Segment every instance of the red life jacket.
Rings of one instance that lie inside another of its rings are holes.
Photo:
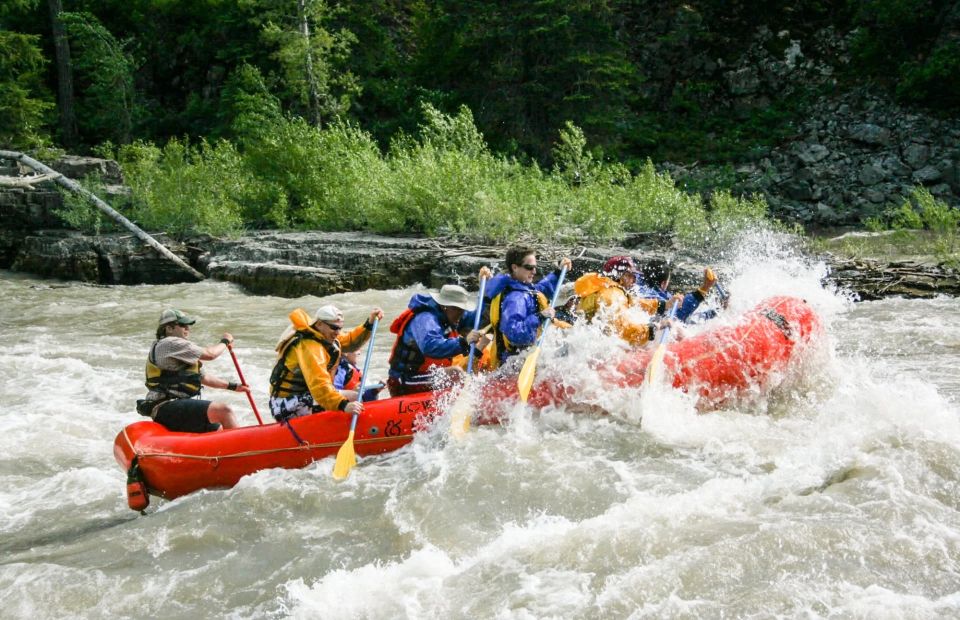
[[[345,374],[345,378],[343,388],[345,390],[354,390],[358,388],[361,380],[362,374],[360,369],[350,364],[348,369]]]
[[[409,322],[419,313],[428,310],[428,308],[422,308],[415,311],[407,307],[391,324],[390,331],[397,336],[390,355],[389,361],[391,369],[396,371],[403,375],[410,375],[424,372],[435,366],[443,367],[450,366],[452,362],[452,358],[428,358],[422,353],[416,343],[408,344],[404,341],[404,333]],[[447,326],[443,333],[445,337],[452,338],[460,337],[458,333],[453,327]]]

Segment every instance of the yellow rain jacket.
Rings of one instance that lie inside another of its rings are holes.
[[[611,327],[625,340],[634,346],[642,346],[652,339],[653,328],[647,323],[637,323],[628,317],[626,311],[631,306],[640,308],[652,316],[662,310],[661,301],[655,298],[632,298],[622,286],[612,279],[596,273],[587,273],[574,282],[574,291],[581,299],[579,308],[590,322],[602,308],[606,308],[611,318]]]
[[[370,337],[371,331],[365,324],[358,326],[346,334],[341,333],[333,342],[324,340],[320,333],[311,326],[309,315],[302,309],[295,309],[289,316],[294,332],[277,344],[278,359],[271,377],[271,396],[284,398],[309,391],[318,410],[343,410],[348,402],[333,385],[333,375],[340,361],[341,350],[350,351],[359,349]]]

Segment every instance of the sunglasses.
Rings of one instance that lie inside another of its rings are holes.
[[[522,267],[522,268],[528,271],[536,271],[537,269],[537,265],[524,264],[520,266]]]
[[[335,332],[338,332],[342,330],[342,325],[338,325],[329,323],[330,322],[323,321],[324,325],[325,325],[330,329]]]

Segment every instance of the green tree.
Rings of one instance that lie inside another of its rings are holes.
[[[356,40],[348,30],[330,31],[325,28],[331,17],[332,10],[325,0],[242,0],[241,5],[252,12],[251,20],[260,25],[263,39],[273,50],[272,57],[280,66],[281,81],[300,113],[318,128],[326,118],[341,116],[349,110],[352,99],[359,91],[357,80],[351,72],[342,69]]]
[[[430,6],[422,5],[416,21],[419,38],[416,73],[418,82],[435,91],[451,93],[453,103],[468,105],[476,114],[478,124],[495,147],[509,150],[512,145],[541,158],[548,156],[556,129],[568,118],[588,132],[599,145],[616,149],[631,120],[629,103],[635,96],[640,72],[627,56],[616,3],[566,0],[503,0],[493,3],[480,0],[451,0]]]
[[[135,101],[133,78],[135,68],[133,60],[122,44],[91,13],[78,13],[64,12],[60,16],[71,42],[74,79],[78,93],[77,99],[78,125],[87,143],[92,144],[107,141],[122,144],[131,142]]]
[[[42,80],[44,68],[47,63],[40,50],[38,36],[0,30],[0,144],[12,148],[27,148],[44,143],[50,138],[47,129],[47,115],[54,107],[49,94],[44,90]]]

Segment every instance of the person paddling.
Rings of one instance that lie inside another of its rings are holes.
[[[358,390],[363,375],[358,363],[358,350],[342,351],[341,360],[333,378],[333,385],[338,390]],[[386,385],[382,382],[367,383],[363,395],[362,402],[377,400],[380,392]]]
[[[654,316],[664,314],[670,298],[662,299],[657,296],[638,297],[630,294],[630,290],[636,283],[636,266],[630,256],[614,256],[606,261],[600,273],[586,273],[574,283],[574,290],[581,298],[579,307],[588,321],[594,321],[600,314],[622,338],[634,346],[641,346],[654,339],[656,324],[651,320]],[[639,321],[630,316],[630,308],[639,308],[652,318],[648,321]],[[681,301],[680,296],[673,301]]]
[[[303,309],[295,309],[289,316],[291,322],[276,346],[277,359],[270,378],[270,411],[278,421],[322,411],[340,410],[352,414],[361,412],[364,406],[357,399],[356,391],[334,389],[332,376],[339,364],[342,350],[357,350],[369,339],[374,321],[383,317],[381,308],[374,308],[366,321],[346,334],[342,333],[344,323],[342,311],[334,305],[324,305],[318,309],[312,321]]]
[[[145,398],[137,403],[137,411],[173,431],[201,433],[238,427],[230,406],[226,402],[199,400],[202,386],[249,393],[249,387],[234,381],[229,381],[203,371],[201,362],[217,359],[233,341],[232,334],[224,333],[219,343],[203,348],[189,341],[190,329],[197,320],[173,308],[162,311],[156,334],[156,339],[149,352],[146,365],[146,386],[149,390]]]
[[[555,309],[551,306],[548,298],[552,297],[562,268],[569,270],[572,266],[571,260],[565,257],[560,260],[557,268],[534,284],[534,279],[539,269],[536,253],[531,247],[515,246],[508,249],[504,261],[506,272],[493,278],[487,285],[487,291],[490,298],[489,309],[493,335],[492,351],[488,358],[488,368],[492,370],[500,367],[509,357],[514,356],[534,344],[540,332],[542,322],[547,318],[554,319]]]
[[[481,350],[489,344],[490,338],[481,331],[469,330],[475,319],[475,304],[466,290],[461,286],[449,284],[443,286],[438,293],[428,295],[419,293],[412,296],[406,310],[394,320],[390,330],[397,335],[390,357],[390,366],[387,386],[392,397],[432,390],[437,368],[449,378],[461,372],[460,366],[455,365],[455,358],[469,354],[471,343],[476,343],[477,349]],[[490,271],[481,272],[481,278]]]
[[[637,273],[636,281],[630,288],[631,294],[642,297],[654,297],[664,300],[668,300],[675,295],[669,292],[669,287],[672,274],[670,263],[662,259],[652,259],[643,263]],[[716,310],[708,310],[694,315],[717,281],[715,274],[710,268],[706,268],[701,286],[697,290],[684,294],[676,312],[676,319],[682,322],[696,322],[713,318],[716,314]]]

